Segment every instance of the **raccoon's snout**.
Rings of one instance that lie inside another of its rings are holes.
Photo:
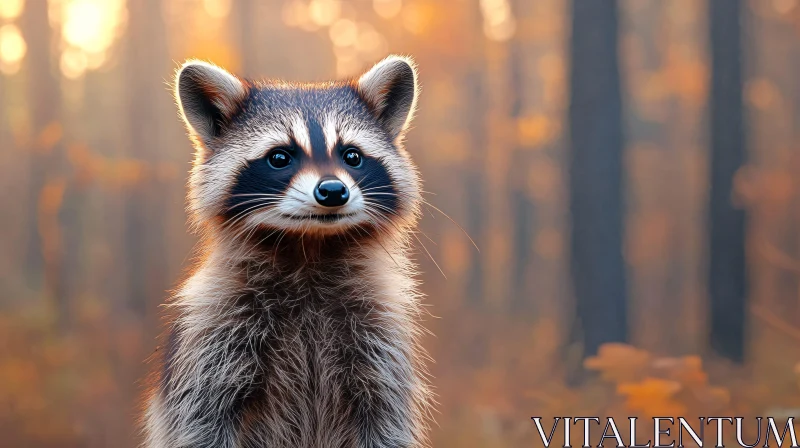
[[[334,177],[329,177],[327,178],[322,178],[314,190],[314,195],[317,202],[321,205],[327,207],[338,207],[346,204],[349,199],[349,190],[344,183]]]

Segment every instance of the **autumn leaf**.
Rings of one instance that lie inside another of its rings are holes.
[[[645,372],[646,372],[651,358],[647,352],[636,348],[626,344],[616,343],[609,343],[601,346],[597,356],[587,358],[584,362],[585,368],[601,372],[603,379],[617,383],[631,381],[637,378]]]
[[[641,411],[650,416],[659,415],[680,415],[685,413],[686,407],[673,398],[682,388],[680,382],[649,377],[638,383],[625,383],[617,386],[617,392],[626,397],[626,405],[632,410],[636,410]]]

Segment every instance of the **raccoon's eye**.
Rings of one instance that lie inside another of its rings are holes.
[[[268,162],[271,167],[276,169],[280,169],[284,168],[290,164],[292,159],[290,155],[285,150],[281,149],[276,149],[271,152],[267,157]]]
[[[349,148],[344,152],[343,157],[344,162],[348,165],[352,167],[357,168],[361,166],[362,162],[362,157],[360,153],[357,149],[353,148]]]

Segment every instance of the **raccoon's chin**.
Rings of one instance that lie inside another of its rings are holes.
[[[356,217],[357,213],[331,213],[327,214],[282,214],[281,217],[296,221],[303,221],[325,223],[333,223],[338,222],[344,219]]]
[[[245,226],[257,226],[262,228],[310,236],[314,235],[327,236],[346,233],[367,225],[370,220],[363,212],[342,210],[338,212],[326,213],[316,213],[309,211],[284,212],[277,214],[256,215],[249,218]]]

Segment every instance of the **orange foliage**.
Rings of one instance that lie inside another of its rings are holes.
[[[603,379],[615,385],[616,394],[625,397],[625,405],[631,412],[640,412],[647,416],[667,415],[672,416],[685,415],[690,411],[705,415],[722,412],[730,402],[730,392],[724,387],[710,386],[708,376],[703,370],[702,360],[697,356],[686,356],[681,358],[655,357],[647,352],[628,345],[627,344],[603,344],[597,356],[588,358],[584,363],[587,369],[598,371]]]
[[[74,144],[69,146],[67,151],[68,159],[74,170],[74,180],[78,185],[85,186],[96,183],[115,189],[136,187],[147,181],[162,181],[175,179],[178,172],[177,167],[170,163],[153,164],[141,159],[119,158],[112,158],[95,153],[85,144]]]
[[[663,415],[675,416],[684,415],[686,411],[685,407],[676,401],[674,395],[681,390],[681,384],[677,382],[648,377],[641,381],[636,383],[625,383],[617,385],[617,393],[626,396],[626,406],[634,412],[640,412],[649,417]]]
[[[61,123],[57,122],[51,122],[40,132],[36,140],[35,150],[43,154],[47,154],[51,153],[53,149],[63,136],[63,129]]]
[[[519,118],[517,122],[518,134],[519,143],[524,146],[535,147],[539,147],[551,142],[554,139],[560,136],[561,128],[559,121],[544,114],[538,114]]]
[[[146,357],[140,346],[130,353],[119,352],[132,343],[142,340],[141,327],[124,323],[113,328],[107,304],[84,302],[73,307],[76,321],[81,323],[81,331],[71,334],[60,334],[51,330],[55,317],[46,307],[27,306],[0,314],[0,338],[3,342],[3,354],[0,358],[0,426],[4,431],[3,446],[56,446],[63,447],[92,446],[90,433],[100,426],[117,427],[120,418],[128,418],[134,408],[114,409],[109,405],[120,398],[120,386],[115,378],[114,366],[130,369],[137,376],[141,370],[141,363],[133,360]],[[120,354],[131,360],[125,364],[117,364]],[[116,332],[121,336],[115,340],[107,337]]]
[[[64,193],[67,186],[65,178],[54,178],[44,185],[39,196],[38,209],[38,230],[42,243],[43,258],[47,261],[52,263],[58,260],[60,256],[62,244],[60,226],[58,220],[58,214],[64,197]]]

